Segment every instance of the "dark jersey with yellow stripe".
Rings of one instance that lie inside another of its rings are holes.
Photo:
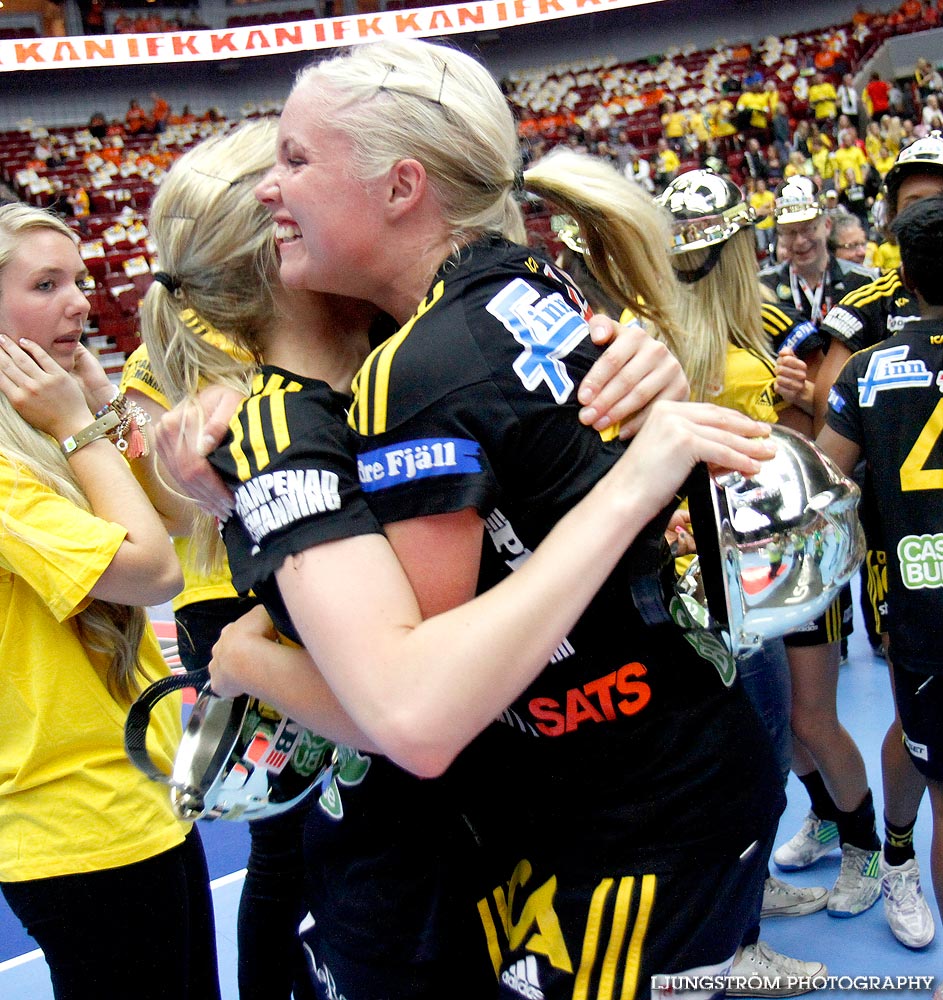
[[[598,481],[623,452],[623,445],[578,424],[577,386],[598,354],[589,338],[581,298],[561,272],[523,248],[487,238],[443,265],[416,314],[401,331],[372,354],[357,377],[350,421],[361,434],[357,466],[368,501],[383,523],[475,507],[486,524],[478,590],[486,590],[518,568],[559,519]],[[535,682],[508,708],[497,730],[516,734],[513,766],[488,759],[491,734],[484,734],[469,757],[488,778],[489,797],[503,824],[524,822],[515,801],[523,788],[535,804],[532,838],[563,837],[630,862],[654,871],[693,850],[717,854],[766,827],[781,799],[767,739],[733,675],[727,652],[703,645],[705,660],[675,624],[647,625],[641,611],[656,569],[663,519],[641,535]],[[723,832],[706,819],[723,802]]]
[[[464,886],[472,876],[475,844],[444,783],[417,779],[381,756],[347,752],[334,783],[310,810],[305,827],[307,899],[321,938],[362,957],[359,969],[365,981],[410,982],[400,995],[432,1000],[441,996],[480,997],[489,968],[470,959],[478,954],[477,944],[459,931],[468,922],[465,908],[475,891]],[[222,529],[236,586],[256,591],[282,635],[300,641],[286,610],[273,575],[288,556],[324,542],[382,531],[366,504],[357,479],[353,434],[345,422],[349,398],[323,383],[265,365],[254,381],[251,394],[231,420],[228,436],[210,459],[235,494],[237,510]],[[455,968],[462,968],[467,985],[452,992],[442,984],[453,980]],[[344,985],[352,996],[367,995],[353,979]]]
[[[901,283],[899,272],[894,270],[849,293],[829,311],[822,323],[822,331],[826,336],[836,339],[854,353],[876,344],[904,328],[905,324],[919,317],[917,303]]]
[[[932,673],[943,672],[943,524],[940,517],[943,489],[943,322],[914,320],[891,337],[849,358],[829,395],[828,424],[837,433],[859,445],[869,467],[880,526],[887,552],[889,617],[887,623],[895,664]]]
[[[827,337],[820,332],[817,326],[793,308],[787,305],[764,302],[761,307],[761,315],[764,330],[771,340],[773,353],[777,354],[785,348],[791,348],[798,358],[804,359],[822,349],[827,343]]]
[[[222,528],[235,586],[241,592],[255,590],[281,632],[298,642],[298,637],[281,599],[273,576],[287,557],[320,543],[382,530],[367,506],[359,486],[353,452],[353,437],[345,423],[348,398],[321,381],[306,379],[268,365],[254,378],[251,393],[231,420],[228,435],[209,459],[235,495],[236,510]]]

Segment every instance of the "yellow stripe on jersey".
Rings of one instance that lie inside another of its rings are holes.
[[[606,903],[614,883],[612,878],[603,879],[596,888],[590,904],[579,967],[572,995],[573,1000],[616,1000],[616,984],[620,967],[622,967],[622,987],[617,1000],[634,1000],[638,990],[641,956],[651,918],[657,880],[654,874],[643,875],[637,886],[633,875],[620,878],[613,910],[608,942],[599,970],[599,987],[591,997],[590,985],[596,964]],[[626,935],[632,910],[633,893],[638,887],[638,901],[630,938],[626,949]]]
[[[899,288],[903,288],[896,270],[886,274],[863,286],[850,292],[843,297],[840,304],[849,307],[861,308],[892,294]]]
[[[248,437],[253,456],[256,469],[260,471],[269,464],[270,458],[265,438],[261,414],[262,396],[253,396],[248,399],[243,409],[248,425]]]
[[[277,453],[285,451],[291,443],[285,405],[285,393],[301,391],[303,385],[274,372],[266,378],[262,373],[254,377],[252,388],[253,394],[242,404],[230,423],[233,439],[230,450],[239,479],[244,482],[251,477],[253,464],[256,472],[262,471],[271,461],[269,445],[273,445]],[[248,425],[248,439],[252,462],[244,449],[245,437],[242,422],[242,414]],[[268,430],[270,440],[265,439]]]
[[[794,321],[778,307],[770,303],[762,303],[761,308],[761,317],[764,330],[771,338],[783,336],[793,327]]]
[[[434,307],[444,294],[444,281],[439,280],[434,286],[429,296],[420,303],[414,315],[390,338],[371,352],[353,381],[354,402],[349,411],[348,424],[360,434],[366,436],[383,433],[387,430],[389,378],[394,356],[417,320]]]
[[[601,1000],[612,1000],[616,976],[619,966],[624,944],[635,878],[630,876],[621,878],[617,894],[610,936],[602,967],[598,995]]]
[[[614,883],[613,878],[605,878],[595,889],[590,903],[579,966],[574,983],[573,1000],[587,1000],[591,976],[596,963],[600,936],[599,930],[601,925],[606,900]]]
[[[244,439],[243,427],[238,419],[242,406],[229,425],[233,435],[233,440],[229,447],[230,453],[234,461],[239,482],[246,482],[250,477],[250,466],[242,446]]]
[[[628,950],[622,992],[620,1000],[634,1000],[638,986],[638,978],[640,969],[641,955],[648,929],[654,904],[657,879],[654,874],[646,874],[642,878],[640,897],[631,939]]]

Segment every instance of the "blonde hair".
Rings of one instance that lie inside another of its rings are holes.
[[[688,349],[688,330],[676,318],[677,285],[666,248],[671,242],[669,226],[664,212],[640,186],[626,179],[609,162],[570,150],[558,149],[524,172],[525,188],[562,208],[578,222],[581,236],[587,247],[587,266],[609,295],[616,301],[652,324],[654,332],[684,364]]]
[[[275,310],[273,290],[279,280],[271,217],[254,196],[254,187],[274,162],[276,121],[259,118],[224,135],[211,137],[190,150],[173,165],[152,203],[148,228],[157,247],[159,266],[176,288],[155,280],[144,297],[141,310],[142,333],[156,378],[172,403],[194,397],[204,383],[226,384],[246,391],[260,359],[259,338],[272,323]]]
[[[672,316],[673,275],[665,254],[664,223],[649,197],[602,160],[563,150],[522,173],[517,130],[506,99],[490,73],[473,58],[455,49],[413,39],[365,44],[301,71],[294,88],[313,82],[323,87],[318,97],[329,105],[331,127],[345,135],[353,151],[352,170],[361,181],[377,177],[401,159],[412,158],[422,163],[456,249],[486,233],[496,233],[516,242],[525,243],[525,233],[515,192],[521,188],[550,199],[575,218],[590,249],[590,269],[613,299],[654,323],[657,332],[674,350],[682,347],[682,336]]]
[[[138,677],[141,672],[139,653],[147,622],[145,609],[97,599],[93,599],[73,620],[85,650],[108,658],[104,678],[109,691],[116,698],[129,702],[141,688]],[[18,415],[4,394],[0,393],[0,450],[14,468],[28,474],[81,509],[91,512],[91,506],[58,445],[51,437],[33,427]],[[0,300],[3,293],[3,273],[25,236],[40,230],[49,230],[60,234],[77,244],[77,238],[63,222],[45,210],[22,204],[0,206]],[[0,511],[0,531],[13,532],[4,513]]]
[[[295,89],[311,81],[322,84],[329,93],[331,126],[346,136],[355,153],[351,168],[361,181],[378,177],[400,160],[410,158],[423,163],[434,194],[457,245],[485,232],[522,234],[521,210],[511,196],[520,169],[521,157],[514,120],[508,104],[489,71],[470,56],[450,47],[404,38],[361,45],[299,72]]]
[[[245,124],[228,133],[208,138],[182,156],[168,173],[151,206],[148,229],[157,247],[159,266],[174,286],[173,290],[156,280],[147,291],[141,309],[142,333],[155,377],[171,403],[194,398],[206,384],[230,386],[247,395],[261,359],[260,337],[274,323],[278,267],[271,216],[255,197],[254,188],[274,162],[277,121],[266,117]],[[189,542],[195,565],[203,571],[214,571],[224,564],[225,551],[213,518],[201,512],[195,515]]]
[[[755,240],[752,227],[743,227],[723,245],[716,265],[704,278],[681,287],[678,305],[679,320],[688,335],[690,348],[685,369],[691,388],[691,399],[708,402],[724,388],[728,344],[748,350],[762,357],[772,359],[772,346],[762,324],[761,306],[763,301],[760,283],[757,278]],[[672,256],[677,271],[696,270],[706,261],[710,249],[699,249]]]

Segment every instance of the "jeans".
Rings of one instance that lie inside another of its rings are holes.
[[[763,722],[771,738],[776,761],[785,787],[791,766],[792,742],[790,721],[791,701],[790,675],[784,643],[781,638],[766,641],[753,655],[738,657],[737,669],[753,707]],[[762,906],[762,892],[756,900],[753,921],[743,940],[744,945],[755,944],[759,938],[760,913]],[[773,846],[772,838],[768,844],[766,859],[767,865]]]
[[[2,884],[1,889],[12,911],[43,950],[50,972],[56,1000],[168,1000],[219,1000],[214,918],[205,855],[195,826],[183,844],[154,857],[114,869]]]

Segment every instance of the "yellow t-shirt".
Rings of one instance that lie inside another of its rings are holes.
[[[836,110],[837,94],[833,85],[827,82],[810,86],[808,99],[809,103],[814,109],[816,120],[836,117]]]
[[[756,228],[765,230],[770,229],[774,226],[775,220],[772,210],[775,203],[775,194],[768,190],[762,193],[755,192],[749,196],[749,205],[753,207],[757,214]],[[764,215],[764,209],[768,210]]]
[[[834,162],[829,151],[823,148],[812,154],[810,158],[812,162],[815,172],[824,180],[831,178],[834,173]]]
[[[0,455],[0,663],[0,702],[3,706],[3,725],[0,737],[0,881],[19,881],[108,869],[148,859],[181,843],[190,826],[174,819],[166,786],[150,780],[132,766],[123,749],[126,707],[113,699],[105,684],[106,656],[87,652],[80,640],[74,616],[89,604],[89,592],[111,562],[127,533],[124,528],[80,509],[5,457]],[[153,710],[148,743],[155,764],[169,773],[182,731],[180,698],[167,697]],[[169,673],[150,626],[141,645],[142,686]]]
[[[237,593],[231,582],[231,575],[227,563],[209,574],[197,568],[197,556],[192,550],[189,537],[174,537],[173,542],[184,575],[184,588],[172,601],[172,608],[174,612],[188,605],[208,600],[238,597]],[[166,409],[170,409],[171,405],[157,381],[150,366],[146,345],[142,344],[128,357],[122,374],[121,391],[133,388]]]
[[[674,150],[668,149],[657,153],[657,170],[665,174],[673,174],[680,168],[680,161]]]
[[[900,249],[898,245],[888,242],[882,242],[875,251],[873,257],[873,266],[879,268],[883,274],[892,271],[900,267],[901,260]]]
[[[762,129],[766,127],[768,122],[769,104],[768,94],[746,91],[739,96],[736,107],[738,111],[747,110],[751,111],[750,127]]]
[[[713,137],[720,138],[736,134],[737,129],[730,119],[734,109],[733,104],[727,100],[722,100],[707,106],[707,110],[709,114],[710,128]]]
[[[665,137],[670,138],[682,138],[685,134],[687,130],[687,120],[683,111],[675,111],[661,116],[661,120]]]
[[[839,146],[832,154],[834,168],[840,190],[844,190],[848,185],[848,180],[845,173],[848,168],[854,169],[855,183],[859,184],[863,183],[863,170],[867,165],[867,160],[863,151],[856,144],[849,147]]]
[[[753,352],[734,345],[728,345],[724,386],[717,395],[711,397],[710,402],[736,410],[754,419],[774,424],[778,422],[778,413],[788,405],[775,391],[773,384],[775,379],[775,366],[772,360],[761,357]]]

